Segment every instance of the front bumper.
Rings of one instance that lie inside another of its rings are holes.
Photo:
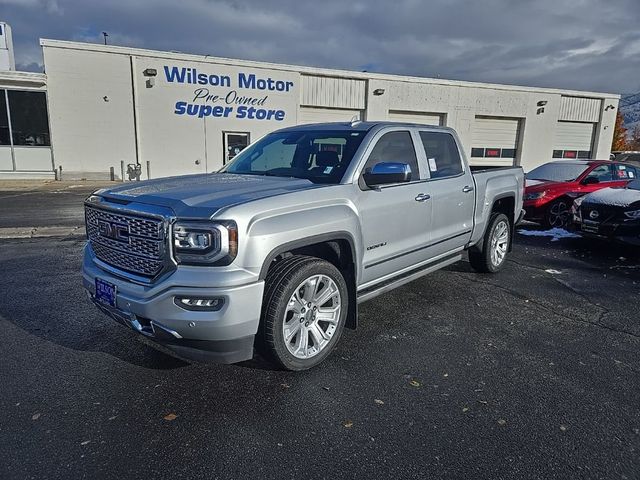
[[[597,222],[588,220],[584,220],[578,216],[574,214],[573,221],[576,228],[582,235],[613,240],[624,243],[634,245],[640,245],[640,221],[619,222],[614,220],[610,220],[602,222]]]
[[[189,360],[220,363],[235,363],[252,358],[254,341],[260,319],[264,282],[258,281],[241,285],[229,285],[230,272],[212,272],[211,268],[201,267],[179,268],[169,276],[151,285],[138,284],[98,267],[91,247],[86,245],[83,263],[83,285],[98,308],[113,319],[173,351],[179,356]],[[220,298],[224,302],[218,311],[192,311],[179,306],[174,301],[176,297],[203,298]],[[117,292],[115,308],[95,300],[95,278],[99,278],[116,286]]]

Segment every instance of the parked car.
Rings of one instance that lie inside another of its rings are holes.
[[[354,122],[297,126],[271,133],[242,151],[218,173],[151,180],[98,191],[85,201],[88,242],[84,250],[83,283],[95,304],[114,319],[189,359],[233,363],[252,358],[255,345],[281,366],[292,371],[309,368],[323,361],[336,345],[344,327],[356,328],[358,304],[461,259],[467,249],[472,267],[481,272],[497,272],[505,265],[515,226],[522,212],[523,170],[517,166],[472,172],[453,129],[407,124]]]
[[[640,179],[636,179],[621,187],[606,188],[579,198],[575,200],[572,209],[573,220],[577,227],[583,234],[609,238],[636,245],[640,245]]]
[[[570,211],[574,199],[591,192],[609,187],[620,187],[639,176],[640,168],[627,164],[602,160],[559,160],[544,164],[534,169],[526,174],[526,184],[524,197],[525,219],[541,224],[548,228],[557,227],[564,228],[571,222]]]

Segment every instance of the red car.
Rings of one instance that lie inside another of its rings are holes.
[[[603,188],[623,186],[632,180],[636,179],[640,173],[640,169],[632,165],[613,161],[597,160],[559,160],[544,164],[527,173],[524,198],[525,219],[539,223],[546,227],[566,227],[570,221],[570,209],[575,198]]]

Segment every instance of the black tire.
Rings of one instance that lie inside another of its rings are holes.
[[[469,250],[469,261],[473,269],[479,272],[486,273],[495,273],[501,270],[506,263],[507,254],[506,251],[501,261],[497,263],[492,259],[492,250],[493,246],[492,242],[498,228],[502,225],[506,225],[507,241],[506,239],[507,251],[511,241],[512,229],[509,220],[506,215],[499,213],[493,213],[490,218],[485,232],[481,250],[475,249]]]
[[[345,325],[348,308],[348,289],[345,281],[339,270],[329,262],[314,257],[295,255],[279,261],[270,268],[266,278],[260,327],[258,334],[258,349],[275,363],[285,369],[295,371],[305,370],[311,368],[320,363],[330,354],[339,340]],[[307,279],[315,275],[324,275],[328,277],[335,283],[340,295],[340,310],[338,323],[327,344],[315,355],[304,359],[294,356],[288,349],[285,342],[283,331],[283,325],[289,302],[296,289]]]
[[[571,205],[570,201],[565,198],[560,198],[550,203],[546,210],[541,224],[546,228],[565,228],[569,225],[571,216],[570,211]]]

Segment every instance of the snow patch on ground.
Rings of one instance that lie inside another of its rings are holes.
[[[521,235],[527,236],[546,237],[551,237],[551,241],[557,241],[564,238],[580,238],[580,235],[573,233],[561,228],[553,228],[549,230],[529,230],[519,229],[517,232]]]

